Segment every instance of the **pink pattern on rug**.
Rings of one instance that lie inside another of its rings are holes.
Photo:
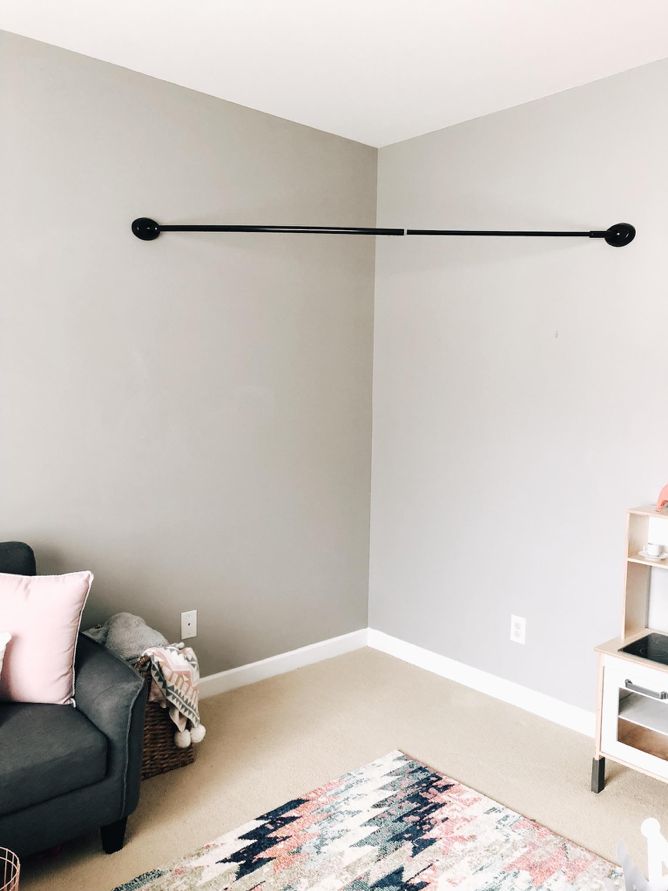
[[[220,837],[170,869],[154,870],[115,890],[120,891],[347,891],[444,891],[451,888],[478,891],[600,891],[622,888],[621,872],[609,862],[473,790],[395,751],[376,761],[289,802]]]

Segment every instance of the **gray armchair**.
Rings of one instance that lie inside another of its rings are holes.
[[[75,708],[67,706],[0,702],[0,846],[6,846],[23,856],[48,848],[100,827],[104,851],[110,854],[123,846],[127,816],[136,808],[139,797],[145,700],[145,683],[134,670],[107,650],[83,635],[79,635],[76,659]],[[0,572],[35,575],[35,559],[31,547],[21,543],[0,543]]]

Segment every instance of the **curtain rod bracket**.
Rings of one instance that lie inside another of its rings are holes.
[[[131,227],[134,235],[141,240],[148,241],[155,240],[163,232],[211,232],[315,234],[373,235],[388,236],[474,236],[519,237],[584,237],[604,239],[608,245],[616,247],[626,246],[632,242],[636,234],[635,226],[627,223],[618,223],[605,230],[571,231],[511,230],[464,230],[355,227],[295,226],[210,225],[161,225],[151,218],[143,217],[134,220]]]

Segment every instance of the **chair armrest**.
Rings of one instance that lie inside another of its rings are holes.
[[[131,812],[138,802],[143,742],[144,715],[146,692],[144,680],[126,663],[110,651],[83,635],[79,633],[75,666],[75,706],[108,738],[109,754],[107,775],[121,781],[121,817]]]

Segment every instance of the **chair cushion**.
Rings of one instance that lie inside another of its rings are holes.
[[[97,782],[104,778],[107,770],[107,739],[82,713],[73,708],[47,704],[0,703],[0,815],[8,814]]]

